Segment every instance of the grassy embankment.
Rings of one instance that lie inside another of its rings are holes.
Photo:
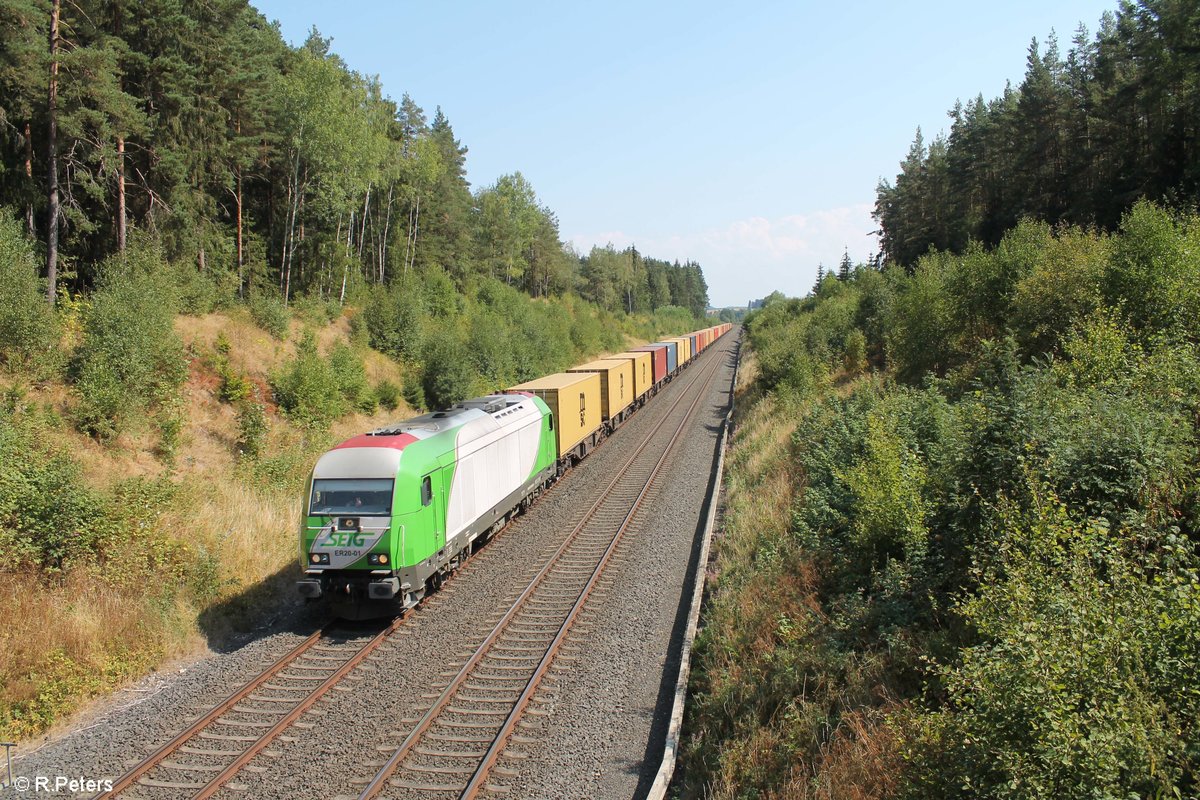
[[[79,524],[72,538],[103,537],[99,559],[70,554],[44,571],[31,565],[0,572],[0,596],[7,598],[0,656],[0,736],[19,738],[37,733],[87,697],[99,694],[168,660],[202,651],[209,642],[224,643],[234,630],[249,629],[294,600],[289,589],[299,507],[297,484],[315,451],[327,443],[409,413],[406,407],[348,414],[317,432],[292,423],[268,402],[260,458],[246,459],[238,454],[239,427],[236,406],[221,400],[221,379],[214,368],[219,340],[229,343],[227,362],[250,381],[259,395],[269,397],[269,377],[293,359],[303,325],[293,320],[287,342],[275,339],[243,313],[216,313],[198,317],[177,316],[174,326],[188,353],[188,374],[180,394],[178,443],[168,465],[163,462],[159,432],[149,420],[140,420],[109,441],[99,441],[70,425],[74,399],[68,386],[58,381],[26,383],[20,375],[0,375],[10,436],[25,439],[27,457],[44,460],[42,474],[17,477],[57,508],[50,525]],[[370,384],[402,382],[400,366],[365,347],[359,351]],[[344,317],[316,331],[324,350],[349,340]],[[3,508],[8,513],[40,515],[38,509]]]

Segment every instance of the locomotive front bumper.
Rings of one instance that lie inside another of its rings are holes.
[[[297,581],[297,589],[300,596],[309,599],[316,599],[321,597],[323,593],[320,579],[306,579]]]
[[[326,595],[337,596],[362,596],[363,592],[369,600],[391,600],[396,598],[407,585],[402,586],[399,578],[382,570],[376,570],[372,575],[323,572],[319,573],[311,571],[307,573],[306,577],[297,581],[296,586],[299,596],[308,599],[317,599]]]

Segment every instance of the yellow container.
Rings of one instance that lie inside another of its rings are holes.
[[[568,453],[598,429],[601,423],[601,381],[598,373],[556,373],[512,387],[508,391],[528,392],[542,399],[549,407],[553,415],[553,425],[560,458]]]
[[[691,360],[692,355],[690,337],[672,337],[664,340],[678,343],[678,355],[677,364],[681,366]]]
[[[636,395],[632,362],[626,359],[611,358],[598,360],[570,368],[567,373],[597,373],[601,379],[601,407],[602,419],[609,420],[616,417],[631,404]]]
[[[654,385],[652,354],[648,352],[628,352],[612,355],[610,359],[628,359],[632,365],[634,388],[634,399],[639,398],[647,392]]]

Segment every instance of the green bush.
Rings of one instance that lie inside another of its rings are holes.
[[[401,389],[394,383],[387,379],[383,379],[375,385],[374,392],[380,406],[389,411],[395,410],[399,405],[401,398]]]
[[[957,332],[954,326],[952,298],[947,283],[954,261],[953,257],[942,254],[929,254],[920,259],[913,274],[906,280],[898,282],[897,290],[890,307],[886,324],[886,341],[887,355],[902,380],[917,382],[929,372],[942,373],[957,362]]]
[[[1110,258],[1102,280],[1105,299],[1109,306],[1123,309],[1137,330],[1147,335],[1164,331],[1179,331],[1194,337],[1200,335],[1200,250],[1200,219],[1193,217],[1179,222],[1168,212],[1144,200],[1136,204],[1123,218],[1120,233],[1114,240]]]
[[[350,407],[365,413],[372,413],[376,410],[378,401],[367,381],[363,364],[351,347],[341,343],[336,343],[329,354],[329,363],[340,392]]]
[[[423,372],[414,372],[406,375],[403,381],[402,396],[409,407],[418,411],[427,409],[423,383],[424,377]]]
[[[237,403],[237,413],[238,435],[236,443],[239,454],[249,458],[257,458],[262,454],[269,428],[265,407],[260,403],[247,399]]]
[[[72,361],[71,372],[79,400],[76,415],[80,429],[99,438],[110,438],[121,432],[130,421],[175,397],[188,371],[182,343],[174,330],[176,296],[163,267],[162,256],[153,244],[138,241],[130,246],[125,257],[115,256],[102,265],[99,285],[84,316],[83,340]]]
[[[1033,270],[1018,283],[1013,292],[1011,324],[1024,352],[1032,355],[1056,350],[1065,335],[1077,324],[1102,306],[1101,280],[1108,260],[1111,243],[1110,237],[1074,228],[1057,231],[1047,243]]]
[[[257,291],[251,293],[247,306],[252,318],[256,324],[276,339],[284,341],[288,338],[290,322],[290,312],[280,299],[272,293]]]
[[[110,533],[109,506],[105,498],[88,488],[84,482],[78,464],[61,454],[49,452],[38,446],[37,429],[21,414],[0,417],[0,483],[0,546],[10,566],[33,564],[50,571],[61,570],[94,553],[97,545]]]
[[[958,611],[979,632],[980,642],[963,650],[961,660],[941,668],[940,679],[949,695],[945,709],[924,716],[910,750],[910,796],[1021,798],[1098,797],[1181,797],[1196,791],[1195,761],[1200,743],[1200,697],[1194,682],[1200,671],[1200,587],[1194,577],[1200,564],[1188,547],[1147,562],[1121,544],[1128,537],[1103,525],[1080,523],[1045,488],[1031,492],[1036,501],[1024,512],[1012,505],[1001,506],[997,523],[1006,544],[994,560],[980,566],[980,584],[988,589],[961,602]]]
[[[313,333],[306,331],[297,345],[295,358],[278,373],[272,376],[271,383],[280,407],[292,418],[303,425],[319,428],[323,428],[347,411],[347,406],[339,385],[337,376],[327,360],[319,354]]]
[[[237,290],[235,273],[210,268],[202,271],[190,263],[172,264],[173,281],[178,293],[179,301],[178,309],[180,313],[195,315],[207,314],[229,305]]]
[[[372,347],[395,358],[419,359],[422,349],[423,327],[426,311],[421,294],[421,284],[414,278],[391,285],[384,290],[373,292],[367,305],[361,315],[364,320]]]
[[[4,297],[0,305],[0,361],[8,366],[29,369],[42,374],[53,372],[60,364],[57,319],[48,304],[38,278],[38,266],[32,243],[26,239],[18,222],[5,213],[0,213],[0,283]]]
[[[236,403],[251,397],[254,392],[254,385],[245,374],[230,365],[227,360],[223,360],[218,366],[218,376],[221,382],[217,392],[221,401],[229,403]]]
[[[184,422],[180,409],[173,403],[169,406],[161,409],[155,421],[159,431],[159,441],[156,451],[163,463],[169,466],[174,465],[179,446],[181,442]]]
[[[424,397],[430,408],[445,409],[469,397],[473,389],[474,376],[467,354],[467,348],[450,331],[431,339],[426,347],[423,368],[422,388]]]

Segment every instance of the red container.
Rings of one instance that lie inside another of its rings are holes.
[[[642,347],[632,348],[629,352],[649,352],[652,354],[653,374],[653,379],[656,386],[667,377],[667,351],[668,349],[666,345],[647,345]]]

